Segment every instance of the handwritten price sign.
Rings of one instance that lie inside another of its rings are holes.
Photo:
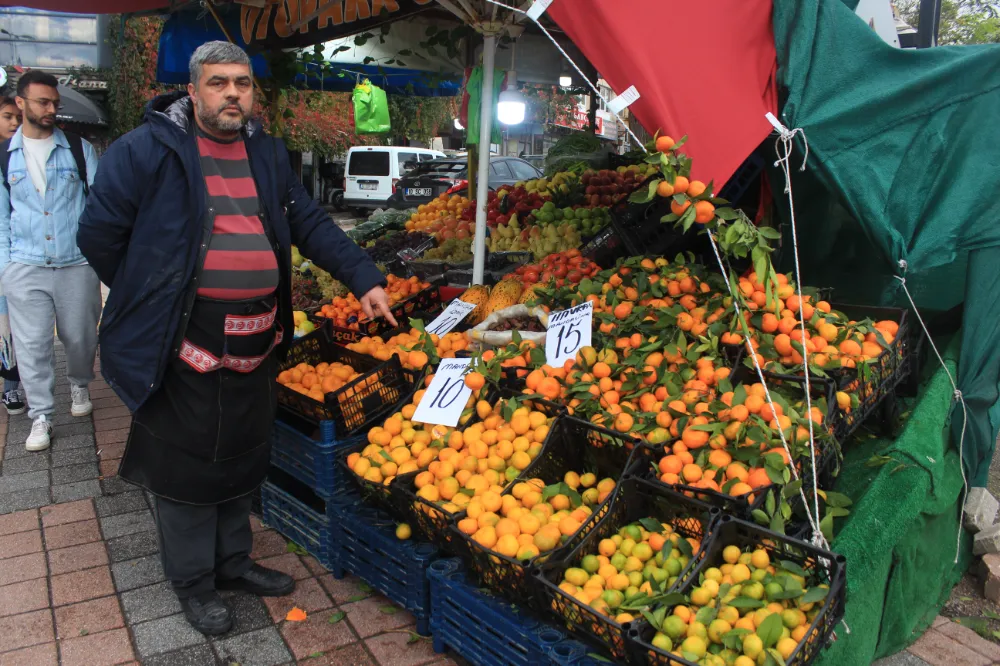
[[[413,415],[413,421],[451,427],[456,427],[472,390],[465,385],[464,377],[473,359],[466,358],[462,359],[443,359],[431,382]]]
[[[546,361],[549,365],[558,367],[563,365],[567,359],[574,359],[579,349],[591,345],[592,331],[593,305],[590,301],[578,306],[551,314],[549,318],[549,325],[546,337]]]
[[[427,333],[434,334],[441,336],[446,334],[462,321],[476,308],[475,304],[466,302],[456,299],[451,302],[443,312],[428,325],[425,329]]]

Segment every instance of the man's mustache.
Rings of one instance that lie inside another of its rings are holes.
[[[241,114],[245,114],[245,110],[239,102],[227,102],[219,107],[219,112],[221,112],[230,109],[234,109],[238,110]]]

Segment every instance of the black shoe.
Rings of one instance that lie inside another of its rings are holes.
[[[193,597],[179,599],[186,618],[193,628],[206,635],[219,635],[227,632],[232,628],[233,623],[230,611],[216,592],[211,592]]]
[[[8,414],[13,416],[22,414],[27,410],[24,401],[24,393],[19,389],[3,393],[2,400]]]
[[[295,589],[295,582],[292,577],[284,573],[254,564],[243,576],[233,579],[217,579],[216,588],[220,590],[236,590],[245,591],[258,596],[278,597],[290,594]]]

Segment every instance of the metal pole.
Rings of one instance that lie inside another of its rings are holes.
[[[483,284],[485,263],[488,185],[491,135],[494,110],[494,70],[496,39],[496,34],[484,34],[482,92],[480,98],[480,128],[476,196],[476,221],[474,247],[473,284]]]

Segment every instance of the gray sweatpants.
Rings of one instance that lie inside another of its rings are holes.
[[[42,415],[50,416],[54,410],[54,343],[55,331],[65,348],[67,361],[67,376],[72,386],[87,386],[94,378],[94,364],[97,346],[97,328],[102,308],[99,278],[89,265],[54,268],[12,263],[4,271],[0,280],[8,302],[9,317],[21,381],[29,404],[29,414],[32,419]]]

